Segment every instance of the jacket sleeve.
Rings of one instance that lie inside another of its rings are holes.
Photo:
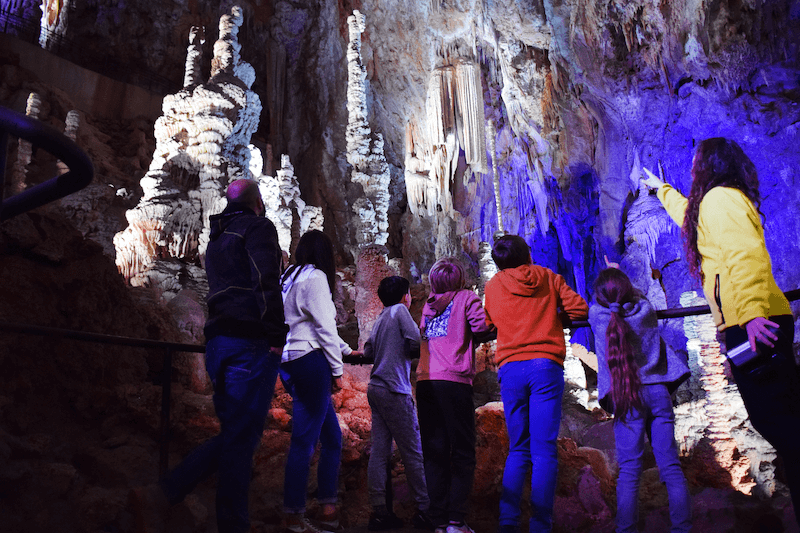
[[[571,320],[587,319],[588,315],[589,309],[587,302],[569,286],[561,275],[555,274],[555,287],[558,292],[564,311]]]
[[[421,337],[420,330],[410,313],[404,306],[398,314],[399,323],[402,336],[404,340],[405,354],[411,359],[419,357]]]
[[[684,219],[688,201],[681,193],[668,184],[664,184],[657,190],[657,196],[661,202],[668,214],[679,227],[683,226]]]
[[[260,317],[267,330],[269,344],[274,347],[282,347],[285,343],[288,330],[285,319],[280,283],[281,252],[278,242],[277,232],[272,222],[265,218],[260,218],[249,227],[245,239],[245,247],[250,263],[251,279],[256,280],[255,293],[260,312]]]
[[[469,327],[478,342],[487,342],[496,338],[496,327],[491,324],[479,297],[470,290],[470,294],[465,303],[465,313]]]
[[[317,339],[331,368],[332,376],[337,377],[343,375],[342,348],[343,342],[339,336],[335,321],[336,311],[325,275],[320,271],[316,271],[303,282],[302,293],[302,300],[298,303],[301,311],[311,317],[314,323]]]
[[[726,285],[730,288],[721,297],[731,299],[737,316],[742,326],[754,318],[769,316],[770,281],[772,277],[771,262],[761,230],[761,220],[754,206],[744,194],[737,190],[717,187],[707,193],[702,200],[698,224],[709,235],[712,246],[721,251],[721,263],[725,271],[718,274],[729,276]],[[705,275],[716,275],[710,272]]]

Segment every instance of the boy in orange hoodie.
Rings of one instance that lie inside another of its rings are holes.
[[[496,240],[491,254],[500,271],[487,284],[485,290],[486,324],[497,326],[497,345],[495,354],[509,440],[509,451],[503,475],[503,487],[500,505],[500,533],[519,531],[521,493],[527,472],[531,469],[531,493],[532,515],[529,529],[531,533],[551,531],[557,464],[556,442],[561,418],[561,401],[564,388],[563,365],[566,354],[565,339],[559,313],[563,311],[572,320],[588,318],[587,302],[569,287],[563,277],[546,268],[532,264],[529,246],[520,236],[506,235]]]

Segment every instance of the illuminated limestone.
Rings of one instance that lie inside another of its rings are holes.
[[[74,0],[42,0],[41,8],[42,14],[40,25],[39,43],[41,47],[48,50],[52,49],[59,44],[60,38],[66,37],[68,22],[68,14],[70,9],[73,5]]]
[[[77,132],[80,125],[80,113],[76,110],[71,110],[67,115],[65,121],[65,130],[64,132],[65,136],[75,142],[77,138]],[[63,174],[69,171],[69,167],[59,160],[57,163],[59,174]]]
[[[276,173],[276,177],[256,174],[254,170],[265,206],[267,216],[275,225],[278,233],[280,248],[287,252],[293,251],[293,246],[302,234],[310,230],[322,230],[324,220],[321,207],[307,206],[301,195],[298,181],[288,155],[281,155],[281,167]],[[261,161],[260,151],[254,147],[250,147],[254,154]]]
[[[11,181],[11,193],[14,194],[21,192],[27,187],[26,182],[26,177],[32,156],[32,143],[21,138],[18,141],[18,146],[17,161],[15,162]],[[34,119],[38,119],[41,111],[42,101],[39,94],[33,92],[28,95],[26,110],[26,116]]]
[[[257,127],[261,108],[260,98],[250,88],[255,79],[254,68],[241,60],[237,32],[243,21],[241,9],[233,6],[230,14],[220,17],[219,38],[215,44],[211,76],[206,84],[196,84],[201,56],[202,34],[196,27],[191,30],[184,81],[188,84],[178,93],[165,96],[162,104],[163,114],[155,123],[156,147],[149,170],[140,182],[143,194],[138,206],[126,213],[129,227],[115,236],[116,262],[119,270],[133,286],[159,284],[165,281],[154,264],[176,260],[196,264],[205,251],[209,233],[208,217],[224,208],[224,191],[229,181],[241,178],[253,178],[249,168],[250,151],[249,146],[250,138]]]
[[[390,171],[384,153],[384,142],[382,134],[372,136],[368,121],[366,99],[366,70],[361,57],[361,34],[365,29],[365,17],[357,10],[348,18],[349,42],[347,51],[348,71],[347,105],[348,113],[348,123],[346,131],[347,151],[347,161],[352,166],[351,181],[362,186],[364,194],[354,202],[353,209],[357,216],[356,241],[359,247],[375,244],[384,245],[388,239],[388,219]]]

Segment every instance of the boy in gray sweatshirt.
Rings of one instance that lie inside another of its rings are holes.
[[[414,528],[432,530],[433,526],[426,514],[430,504],[426,486],[418,420],[410,382],[411,360],[419,356],[420,332],[409,311],[411,303],[410,282],[401,276],[390,276],[380,282],[377,293],[384,306],[364,347],[364,356],[374,359],[367,395],[372,412],[372,446],[368,466],[369,497],[373,509],[368,528],[371,532],[399,528],[404,524],[386,505],[387,466],[392,450],[392,439],[396,442],[405,466],[405,473],[418,509],[412,520]]]

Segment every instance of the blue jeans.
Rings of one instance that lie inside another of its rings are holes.
[[[564,386],[563,367],[550,359],[539,358],[530,360],[509,362],[500,367],[498,372],[509,440],[509,451],[504,470],[499,522],[502,530],[519,530],[521,494],[529,471],[531,469],[531,503],[532,514],[529,526],[530,533],[551,531],[558,462],[556,444],[561,418],[561,405]]]
[[[635,410],[626,417],[625,421],[615,420],[614,426],[619,474],[617,485],[617,533],[628,533],[637,532],[639,488],[645,434],[648,433],[660,476],[667,489],[672,533],[680,533],[689,532],[691,528],[691,503],[686,481],[680,465],[677,446],[674,435],[674,414],[671,396],[665,384],[643,385],[640,392],[646,411],[640,412]]]
[[[284,498],[284,511],[288,513],[301,513],[305,511],[310,463],[318,440],[321,446],[318,468],[318,488],[317,499],[320,504],[337,503],[338,477],[342,446],[342,434],[332,401],[331,394],[332,377],[331,370],[322,350],[315,350],[299,358],[282,364],[281,375],[293,400],[292,435],[285,471]]]
[[[214,404],[220,423],[220,433],[208,440],[192,452],[161,481],[161,486],[172,504],[179,502],[200,482],[216,471],[218,475],[216,503],[218,529],[220,533],[237,533],[249,531],[248,497],[254,451],[260,440],[274,391],[280,361],[280,357],[271,353],[268,340],[218,336],[206,342],[206,368],[214,387]]]

